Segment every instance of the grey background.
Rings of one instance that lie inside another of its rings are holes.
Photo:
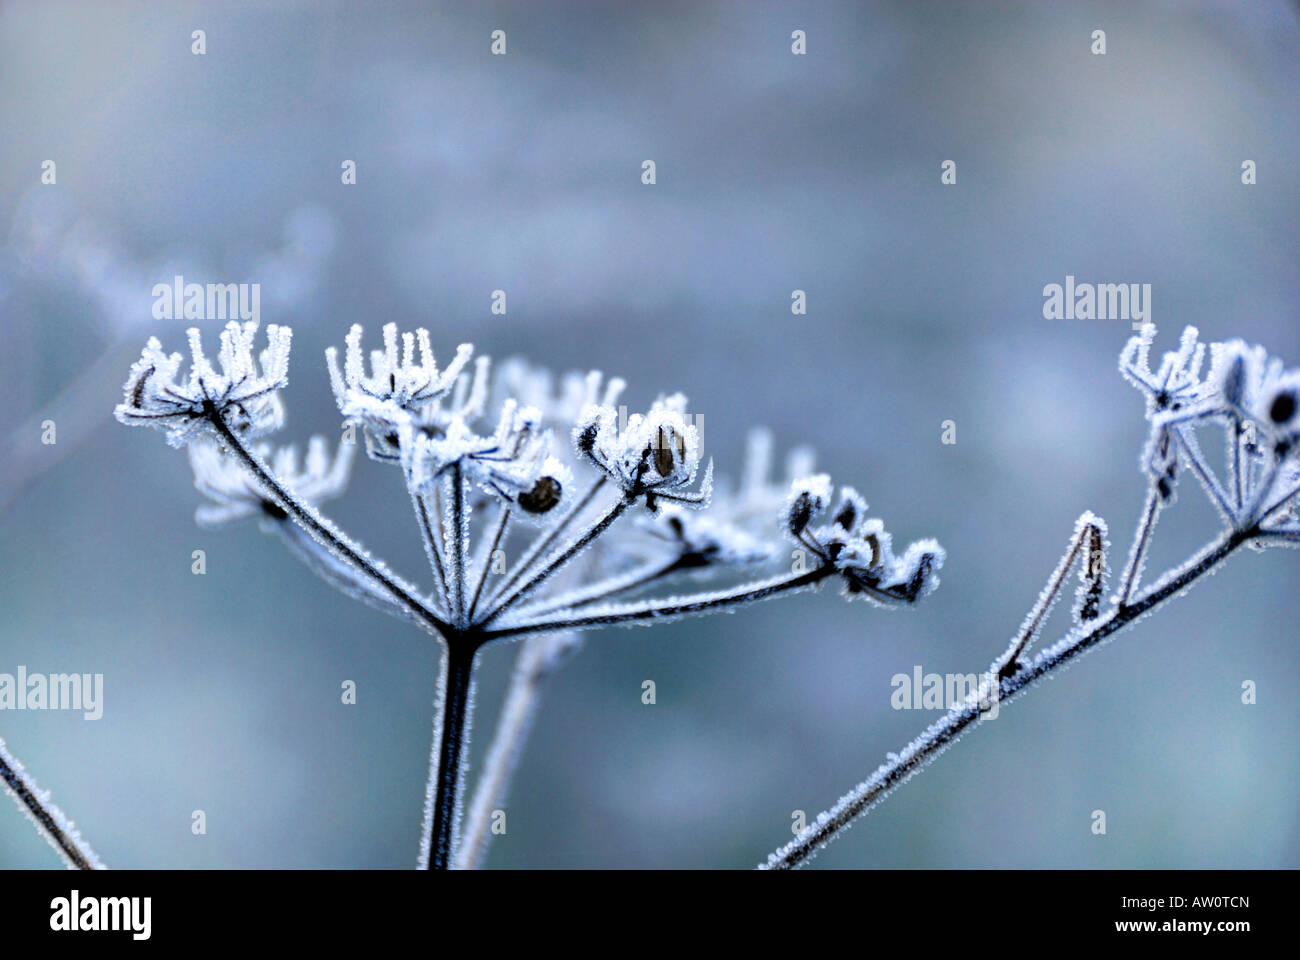
[[[1128,323],[1043,320],[1041,287],[1065,280],[1150,283],[1162,350],[1191,322],[1209,339],[1240,335],[1297,361],[1298,16],[1283,3],[957,4],[301,4],[13,4],[0,8],[0,352],[0,671],[103,672],[107,697],[101,721],[54,713],[0,713],[0,733],[113,867],[410,867],[416,860],[437,655],[428,639],[329,591],[252,525],[202,532],[186,457],[110,419],[128,365],[151,332],[180,349],[185,323],[152,321],[149,288],[173,276],[261,282],[263,320],[295,326],[288,438],[338,429],[321,354],[355,322],[430,326],[437,347],[473,339],[481,352],[626,375],[633,407],[678,388],[690,396],[721,470],[735,472],[748,426],[770,424],[781,448],[810,442],[836,481],[859,486],[899,540],[936,535],[950,552],[942,589],[918,609],[888,614],[824,593],[654,629],[593,633],[552,684],[509,802],[509,834],[491,849],[491,866],[747,867],[789,837],[792,810],[815,815],[936,716],[889,707],[893,673],[979,671],[1020,624],[1084,508],[1103,514],[1124,547],[1140,506],[1141,400],[1114,371]],[[819,866],[1272,867],[1300,864],[1296,553],[1250,554],[975,731],[820,857]],[[328,512],[410,577],[425,573],[405,494],[393,472],[359,461],[349,495]],[[1172,563],[1211,536],[1215,519],[1191,487],[1159,528],[1155,559]],[[0,805],[0,866],[51,867],[57,860],[8,801]],[[484,654],[474,759],[487,741],[514,649]],[[508,56],[489,55],[489,32],[507,30]],[[508,316],[488,313],[494,288],[508,291]],[[790,315],[793,288],[808,291],[808,316]],[[358,682],[358,705],[339,705],[342,680]],[[1259,185],[1239,183],[1242,159],[1257,161]],[[339,184],[341,160],[357,160],[358,184]],[[942,160],[958,162],[957,186],[939,185]],[[39,185],[42,160],[57,161],[58,185]],[[207,551],[207,576],[190,575],[190,551]],[[1107,56],[1088,53],[1094,28],[1107,30]],[[58,445],[39,445],[43,419],[58,423]],[[808,31],[808,55],[790,55],[794,28]],[[657,161],[658,184],[639,183],[641,160]],[[657,681],[658,705],[641,705],[642,680]],[[1242,680],[1258,683],[1258,704],[1240,704]],[[1106,810],[1108,835],[1090,833],[1092,810]],[[207,836],[190,834],[193,809],[207,812]],[[207,30],[207,55],[189,53],[195,28]],[[956,420],[958,443],[940,444],[943,420]]]

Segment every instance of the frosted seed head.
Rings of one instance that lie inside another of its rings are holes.
[[[812,523],[819,519],[824,512],[831,497],[831,484],[829,476],[824,473],[793,480],[786,506],[784,525],[792,536],[797,537]]]
[[[835,509],[832,516],[832,522],[848,533],[852,533],[859,522],[865,519],[868,506],[864,498],[859,495],[852,487],[845,486],[841,488],[840,500]]]
[[[181,354],[164,354],[157,338],[150,338],[124,383],[124,399],[115,409],[115,417],[124,424],[155,427],[165,432],[169,445],[183,446],[199,435],[216,433],[212,418],[220,415],[231,430],[245,438],[257,438],[281,427],[285,416],[278,392],[286,385],[291,338],[291,328],[271,324],[267,329],[268,346],[256,360],[252,348],[258,324],[232,322],[222,331],[217,370],[207,359],[197,327],[186,332],[191,354],[189,376],[180,378]]]

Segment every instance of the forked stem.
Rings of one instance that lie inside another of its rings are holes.
[[[1183,590],[1214,569],[1243,544],[1259,533],[1258,527],[1247,531],[1229,530],[1131,602],[1121,600],[1109,613],[1066,635],[1054,645],[1039,652],[1028,664],[1000,680],[995,698],[969,698],[953,708],[835,804],[786,845],[773,852],[759,869],[788,869],[797,867],[894,789],[916,773],[967,729],[983,721],[989,701],[1001,704],[1088,651]],[[1149,532],[1150,522],[1147,518],[1139,528],[1139,539]],[[1139,556],[1138,543],[1135,539],[1133,556]],[[1145,516],[1149,519],[1152,513],[1149,500]]]

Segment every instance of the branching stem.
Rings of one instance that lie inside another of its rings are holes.
[[[969,697],[911,742],[786,845],[771,854],[762,869],[787,869],[797,867],[905,780],[916,773],[967,729],[979,723],[987,712],[985,706]],[[996,701],[1003,704],[1064,665],[1071,662],[1182,591],[1214,569],[1243,544],[1261,533],[1257,527],[1247,531],[1227,531],[1131,602],[1121,602],[1101,618],[1071,632],[1054,645],[1039,652],[1029,663],[1000,681]],[[1149,533],[1150,522],[1144,521],[1138,534]],[[1153,512],[1149,499],[1146,514],[1149,518]],[[1136,539],[1134,555],[1139,553]]]

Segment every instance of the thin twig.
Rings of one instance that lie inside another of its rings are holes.
[[[4,741],[0,738],[0,777],[4,782],[6,790],[20,806],[55,850],[60,854],[68,868],[85,870],[104,869],[104,865],[73,825],[56,806],[49,802],[48,792],[40,789],[20,762],[6,748]]]
[[[503,503],[498,513],[493,535],[488,541],[487,549],[482,558],[482,567],[468,611],[467,618],[469,622],[473,622],[480,598],[490,573],[494,555],[498,549],[509,524],[511,509],[509,503]]]
[[[418,597],[413,588],[399,580],[379,563],[370,558],[359,544],[355,543],[310,505],[300,501],[286,490],[263,462],[227,424],[222,413],[209,402],[208,418],[229,450],[251,473],[274,502],[319,542],[353,567],[359,574],[372,580],[433,633],[440,635],[448,625],[431,607]]]
[[[591,614],[521,623],[483,631],[484,641],[544,632],[590,629],[596,627],[645,621],[661,622],[670,618],[698,614],[758,601],[780,594],[809,587],[837,572],[832,565],[823,565],[799,574],[790,574],[740,586],[729,590],[700,593],[672,600],[656,599],[641,602],[610,606]]]
[[[988,711],[984,704],[970,698],[953,707],[944,718],[937,721],[818,818],[789,843],[772,853],[760,869],[786,869],[797,867],[900,784],[912,776],[967,729],[980,723]],[[1104,616],[1068,634],[1052,646],[1039,652],[1028,665],[1000,681],[994,702],[1005,703],[1046,676],[1090,650],[1209,573],[1259,530],[1228,531],[1130,603],[1120,603]]]
[[[603,487],[607,478],[602,473],[588,488],[575,504],[556,520],[546,533],[539,536],[529,547],[511,570],[501,585],[490,598],[489,606],[494,608],[499,600],[531,567],[535,562],[568,525],[588,506]]]
[[[561,570],[568,562],[609,528],[634,502],[625,496],[614,502],[604,513],[566,547],[547,558],[542,567],[523,582],[496,600],[481,622],[485,624],[489,623],[506,611],[516,602],[530,593]]]
[[[560,609],[572,609],[584,606],[643,587],[673,573],[682,566],[682,558],[678,556],[666,561],[652,561],[586,587],[563,594],[558,597],[522,607],[517,610],[517,618],[530,620]]]
[[[1127,605],[1138,583],[1150,539],[1160,507],[1160,495],[1154,482],[1149,489],[1138,529],[1132,544],[1117,596],[1117,601],[1120,607]]]
[[[486,855],[494,811],[504,806],[509,786],[540,705],[543,685],[564,655],[578,644],[573,634],[558,634],[531,638],[521,645],[506,698],[467,813],[462,837],[457,847],[455,865],[457,869],[479,869]]]

